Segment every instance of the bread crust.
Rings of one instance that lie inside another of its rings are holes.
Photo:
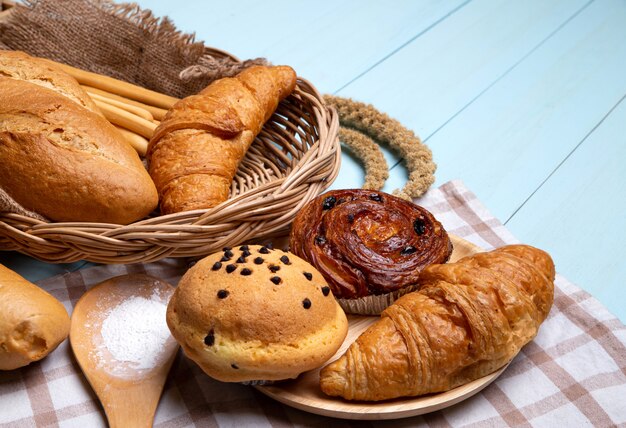
[[[216,253],[200,261],[183,276],[168,306],[167,321],[173,335],[181,345],[187,356],[196,362],[208,375],[223,381],[274,380],[292,378],[303,372],[320,366],[336,352],[347,334],[347,318],[333,297],[323,278],[311,265],[289,253],[252,245],[245,247],[250,254],[246,258],[244,250],[234,249],[229,261],[219,261],[228,256],[228,252]]]
[[[0,77],[0,92],[4,101],[0,104],[0,186],[18,203],[26,209],[36,212],[54,221],[102,222],[121,224],[127,224],[145,217],[156,207],[157,201],[156,189],[137,154],[123,139],[116,129],[103,117],[64,95],[40,85],[10,77]]]
[[[159,192],[161,212],[165,214],[183,211],[211,208],[228,199],[231,183],[239,164],[266,121],[271,117],[280,102],[294,90],[296,83],[296,74],[289,66],[252,66],[234,77],[216,80],[199,93],[182,99],[170,109],[152,137],[148,148],[149,170]]]
[[[419,290],[403,296],[383,312],[380,319],[364,332],[339,359],[322,369],[320,377],[321,390],[330,396],[340,396],[347,399],[376,401],[406,396],[414,396],[445,391],[492,373],[510,361],[524,345],[533,339],[551,307],[554,293],[554,266],[549,255],[541,250],[525,245],[514,245],[464,258],[455,263],[428,266],[421,274],[418,282]]]
[[[22,367],[34,361],[42,359],[58,346],[69,335],[70,319],[63,305],[51,295],[4,266],[0,264],[0,370],[10,370]]]
[[[99,110],[93,101],[86,92],[82,89],[74,78],[44,59],[33,57],[21,51],[0,51],[0,76],[8,77],[18,80],[29,82],[34,84],[54,91],[70,99],[85,108],[97,114],[101,114]]]

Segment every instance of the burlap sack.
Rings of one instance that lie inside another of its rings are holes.
[[[32,211],[27,210],[19,204],[12,198],[0,187],[0,213],[5,212],[17,214],[33,218],[40,220],[45,220],[45,218],[38,214]]]
[[[26,0],[23,5],[17,5],[4,22],[0,22],[0,43],[13,50],[22,50],[32,55],[44,57],[98,73],[107,75],[176,97],[184,97],[197,92],[217,78],[236,74],[244,68],[255,63],[265,63],[264,59],[249,60],[242,63],[230,58],[214,58],[206,53],[204,43],[195,41],[194,35],[180,33],[167,17],[157,18],[149,10],[143,10],[134,4],[118,4],[105,0]]]
[[[157,18],[149,10],[143,10],[134,4],[116,4],[107,0],[26,0],[20,5],[15,6],[11,12],[0,20],[0,48],[24,51],[34,56],[44,57],[90,71],[110,76],[176,97],[184,97],[197,92],[218,78],[234,75],[250,65],[268,63],[261,58],[240,62],[228,57],[215,58],[208,54],[203,43],[195,41],[194,35],[180,33],[167,17]],[[42,218],[22,207],[0,188],[0,212],[11,212],[38,218]]]

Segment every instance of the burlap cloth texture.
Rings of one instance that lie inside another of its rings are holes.
[[[15,6],[7,18],[0,22],[0,49],[20,50],[35,56],[47,58],[83,69],[127,81],[162,93],[181,98],[198,92],[215,79],[234,75],[250,65],[268,63],[265,59],[259,58],[240,62],[227,56],[218,58],[208,53],[204,43],[195,41],[194,35],[179,32],[167,17],[157,18],[149,11],[143,10],[134,4],[118,4],[105,0],[28,0]],[[0,187],[0,212],[11,212],[39,219],[43,218],[19,205],[5,192]]]

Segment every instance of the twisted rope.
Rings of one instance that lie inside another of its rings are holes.
[[[410,130],[406,128],[398,121],[379,111],[371,105],[345,98],[329,95],[324,95],[325,101],[337,109],[341,126],[340,139],[363,163],[366,171],[366,176],[364,188],[379,189],[383,187],[385,181],[388,176],[388,167],[377,143],[386,144],[396,151],[403,159],[409,172],[409,179],[403,188],[394,190],[393,194],[408,200],[423,195],[434,181],[434,173],[437,165],[433,162],[431,150]]]
[[[247,60],[240,62],[234,60],[228,57],[224,57],[218,58],[208,54],[199,58],[197,64],[188,67],[182,70],[179,74],[179,78],[186,83],[193,80],[202,79],[213,81],[225,77],[231,77],[239,73],[244,69],[254,65],[271,65],[265,58],[259,58]]]
[[[348,151],[355,155],[359,159],[361,160],[365,168],[365,181],[362,188],[366,189],[379,190],[384,186],[385,182],[389,176],[388,166],[380,147],[371,138],[360,132],[350,128],[344,127],[340,127],[339,134],[339,139],[348,147]]]

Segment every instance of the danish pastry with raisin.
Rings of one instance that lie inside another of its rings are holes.
[[[305,259],[318,269],[329,283],[335,296],[339,298],[349,299],[392,292],[415,283],[421,271],[428,265],[447,262],[452,250],[452,244],[442,225],[426,209],[400,198],[378,191],[357,189],[330,191],[311,201],[301,209],[294,221],[290,235],[290,251]]]

